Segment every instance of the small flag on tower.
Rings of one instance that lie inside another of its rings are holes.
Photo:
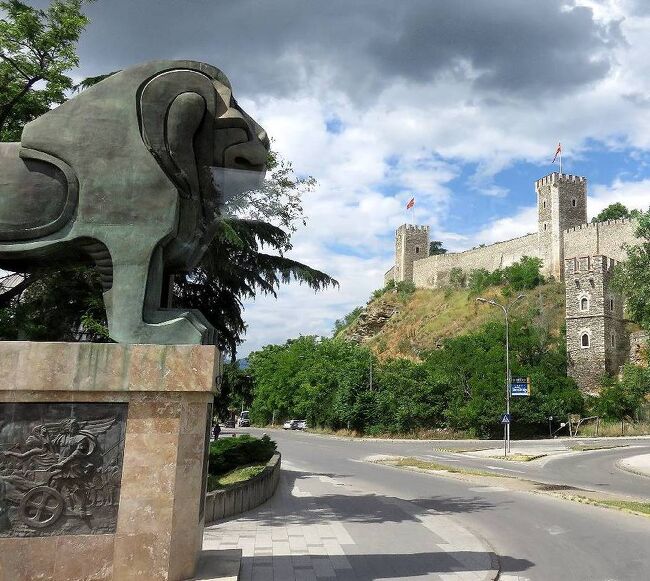
[[[407,203],[406,208],[406,209],[410,209],[414,207],[415,203],[415,197],[411,198],[409,202]]]
[[[559,154],[561,156],[562,151],[561,147],[561,143],[559,142],[553,159],[552,162],[554,164]]]

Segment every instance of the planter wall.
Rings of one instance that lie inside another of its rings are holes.
[[[250,510],[260,505],[273,496],[279,482],[281,465],[281,454],[276,452],[261,473],[251,479],[222,490],[212,491],[206,494],[205,515],[205,524],[207,525],[215,522]]]

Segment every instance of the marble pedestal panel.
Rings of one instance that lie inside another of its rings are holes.
[[[206,470],[206,437],[209,432],[214,387],[220,359],[217,349],[211,346],[179,346],[66,343],[0,342],[0,581],[47,580],[176,581],[193,577],[202,542]]]

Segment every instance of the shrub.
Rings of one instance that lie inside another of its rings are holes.
[[[271,458],[276,449],[276,443],[265,435],[260,439],[247,435],[236,437],[219,439],[211,444],[209,455],[209,474],[214,475],[224,474],[237,467],[255,463],[266,462]]]
[[[543,262],[541,258],[524,256],[519,261],[504,269],[503,270],[503,279],[513,290],[518,291],[533,289],[539,285],[544,283],[544,278],[541,272]]]
[[[406,299],[415,292],[416,288],[414,283],[410,281],[401,281],[395,284],[395,288],[400,299]]]
[[[492,272],[482,268],[480,269],[475,269],[470,272],[468,280],[468,287],[472,293],[479,293],[489,287],[502,284],[503,280],[503,272],[499,269]]]
[[[464,287],[466,283],[466,274],[461,268],[455,267],[450,270],[449,277],[449,286],[455,289],[459,289]]]

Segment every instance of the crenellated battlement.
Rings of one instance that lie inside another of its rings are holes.
[[[556,172],[552,172],[552,173],[539,179],[535,183],[536,188],[543,186],[561,182],[567,183],[578,183],[586,185],[587,181],[587,177]]]
[[[408,224],[404,224],[400,226],[399,226],[397,230],[398,232],[403,229],[414,232],[420,231],[421,232],[428,232],[431,228],[427,225],[418,225]]]
[[[636,219],[632,218],[620,218],[622,219],[609,220],[601,222],[590,223],[586,223],[581,225],[566,229],[564,233],[578,232],[582,230],[597,229],[610,226],[618,226],[632,223]]]

